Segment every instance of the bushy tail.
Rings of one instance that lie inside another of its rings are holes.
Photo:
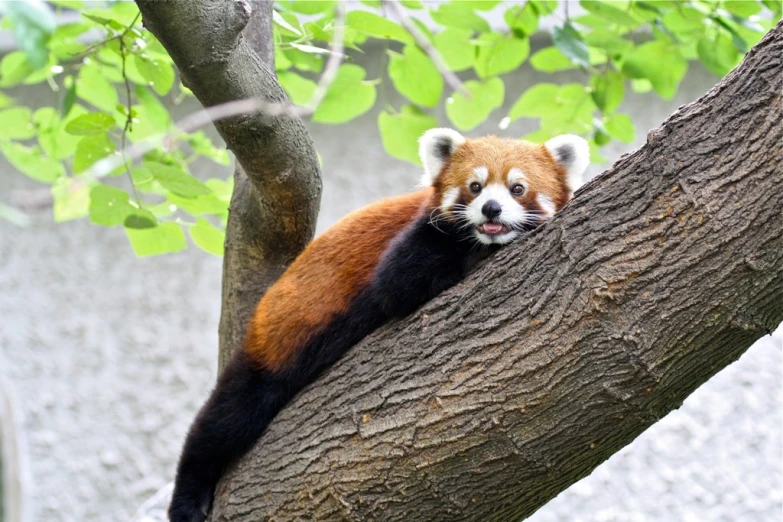
[[[210,397],[197,416],[188,433],[178,466],[173,495],[169,510],[170,522],[200,522],[204,521],[211,505],[215,487],[227,466],[249,451],[274,417],[290,398],[286,386],[281,386],[273,374],[254,368],[243,352],[239,352],[233,359],[220,378]]]

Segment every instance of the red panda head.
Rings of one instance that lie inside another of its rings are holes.
[[[483,244],[505,244],[550,218],[570,200],[574,192],[582,183],[582,176],[589,162],[589,150],[586,140],[574,135],[561,135],[539,145],[527,141],[490,136],[468,140],[452,129],[431,129],[420,138],[420,154],[425,170],[422,184],[434,186],[433,219],[444,219],[470,227],[475,238]]]

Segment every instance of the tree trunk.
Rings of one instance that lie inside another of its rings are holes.
[[[256,114],[222,120],[216,123],[216,127],[237,160],[225,245],[223,272],[223,292],[219,335],[220,343],[219,367],[223,368],[231,354],[242,345],[248,319],[262,295],[313,237],[320,203],[321,187],[320,169],[313,144],[302,122],[285,116],[273,117]],[[261,98],[277,103],[289,103],[286,95],[276,80],[272,39],[272,2],[264,0],[199,0],[179,1],[137,0],[144,26],[160,40],[178,67],[183,82],[205,107],[240,99]]]
[[[276,419],[254,449],[221,482],[210,519],[214,521],[300,520],[521,520],[627,444],[783,320],[783,22],[746,56],[744,63],[701,99],[681,109],[648,136],[648,143],[578,192],[575,200],[550,223],[492,257],[467,280],[406,319],[377,331],[301,394]],[[259,218],[258,194],[277,193],[280,184],[319,186],[314,159],[307,169],[299,163],[302,145],[310,146],[298,121],[265,119],[253,116],[218,126],[251,179],[243,199],[235,197],[231,214],[241,233],[229,233],[225,276],[244,283],[228,287],[235,300],[225,299],[220,338],[243,328],[248,303],[291,256],[272,258],[265,239],[297,228]],[[138,0],[147,26],[161,39],[199,99],[208,104],[260,93],[273,100],[282,96],[272,76],[247,49],[226,6],[245,2],[157,2]],[[300,208],[292,190],[282,190],[279,209]],[[286,251],[290,255],[302,246],[296,240]]]
[[[710,377],[737,358],[759,337],[770,333],[783,318],[783,23],[768,35],[727,78],[699,100],[681,109],[648,136],[647,144],[579,191],[574,201],[550,223],[500,252],[463,283],[402,321],[376,332],[294,400],[276,419],[254,449],[220,484],[211,520],[237,522],[262,520],[521,520],[581,478],[673,409]]]

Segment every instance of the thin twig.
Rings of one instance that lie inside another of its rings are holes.
[[[124,32],[120,35],[119,42],[122,61],[122,75],[125,87],[127,100],[127,115],[121,138],[121,156],[134,196],[136,202],[141,208],[141,202],[134,182],[132,176],[129,164],[125,153],[128,130],[132,131],[132,96],[131,92],[130,81],[126,73],[126,61],[127,57],[124,37],[136,23],[140,17],[141,13],[139,12]]]
[[[440,53],[429,40],[425,34],[417,27],[401,5],[398,0],[383,0],[383,5],[388,5],[397,17],[402,25],[413,37],[416,42],[422,49],[432,60],[434,64],[443,77],[447,84],[454,90],[466,97],[470,97],[470,93],[464,86],[461,80],[448,67]]]
[[[304,106],[299,106],[288,103],[278,103],[259,98],[251,98],[232,101],[202,109],[187,116],[175,124],[175,129],[168,133],[148,138],[129,147],[123,146],[119,157],[115,156],[104,158],[95,163],[86,173],[88,177],[103,177],[128,161],[133,162],[163,143],[172,144],[179,134],[192,132],[208,124],[228,118],[257,113],[261,113],[267,117],[287,116],[293,118],[299,118],[312,114],[326,95],[337,74],[343,56],[344,46],[343,40],[345,13],[345,6],[343,2],[337,2],[333,34],[328,59],[310,102]]]

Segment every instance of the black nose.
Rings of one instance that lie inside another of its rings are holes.
[[[494,200],[489,200],[483,205],[482,210],[482,214],[486,216],[487,218],[492,219],[500,215],[502,211],[500,204]]]

